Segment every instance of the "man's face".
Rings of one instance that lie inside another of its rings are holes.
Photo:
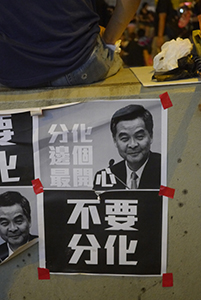
[[[27,218],[24,214],[22,208],[19,204],[14,204],[16,205],[8,206],[3,207],[5,206],[0,207],[0,236],[8,243],[9,243],[10,248],[14,251],[15,250],[19,247],[27,242],[29,234],[30,224],[30,223]]]
[[[114,141],[119,153],[121,157],[127,161],[128,165],[131,169],[135,171],[141,167],[144,163],[148,157],[150,151],[150,147],[152,142],[152,139],[149,133],[145,127],[145,122],[141,118],[137,118],[133,120],[129,120],[121,121],[117,124],[116,128],[117,132],[115,138],[114,136]]]

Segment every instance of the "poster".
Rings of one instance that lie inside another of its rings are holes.
[[[167,198],[158,195],[161,184],[166,186],[167,174],[167,110],[164,110],[159,99],[138,100],[128,99],[110,101],[104,100],[77,103],[48,108],[42,108],[42,114],[31,116],[29,112],[20,113],[2,116],[0,146],[1,181],[0,188],[3,194],[6,190],[18,191],[30,200],[32,213],[29,231],[33,237],[39,236],[39,267],[48,269],[52,274],[77,274],[123,276],[161,276],[166,270],[167,242]],[[39,179],[43,187],[43,193],[33,194],[32,179]],[[1,233],[1,203],[0,205],[0,235]]]
[[[153,191],[134,192],[128,191],[108,192],[101,194],[98,200],[94,192],[90,191],[59,191],[47,190],[44,194],[45,235],[46,255],[46,268],[55,273],[77,273],[119,275],[158,275],[161,271],[161,258],[162,234],[161,229],[162,219],[162,201],[157,192]]]
[[[36,177],[41,179],[45,191],[38,195],[39,218],[41,223],[40,229],[40,267],[49,269],[50,273],[59,274],[93,274],[116,276],[120,275],[137,276],[160,276],[166,269],[167,229],[167,199],[158,195],[160,185],[166,185],[167,143],[167,112],[163,108],[159,99],[149,100],[124,100],[114,101],[96,101],[80,103],[54,109],[44,110],[43,115],[34,119],[35,144],[39,148],[35,148]],[[137,129],[135,134],[140,141],[137,147],[137,153],[127,155],[139,156],[141,152],[149,154],[139,176],[137,190],[131,190],[123,176],[125,166],[121,147],[111,132],[111,119],[116,112],[127,107],[140,106],[151,112],[153,120],[153,134],[149,133],[145,142],[142,123],[137,124]],[[116,170],[120,168],[120,175]]]
[[[37,241],[38,234],[37,209],[36,195],[34,194],[31,181],[34,177],[33,147],[32,142],[32,118],[29,112],[22,113],[6,114],[0,116],[0,201],[0,263],[2,263],[13,257],[22,251],[27,247]]]
[[[161,163],[161,182],[165,183],[166,169],[166,141],[165,124],[166,112],[162,107],[160,99],[154,100],[124,100],[114,101],[96,101],[80,103],[54,109],[43,110],[42,116],[34,117],[34,128],[36,128],[34,135],[39,142],[37,150],[39,154],[37,168],[37,177],[40,178],[44,188],[63,189],[74,189],[89,190],[93,188],[94,175],[100,170],[108,167],[111,161],[116,163],[122,160],[114,143],[110,129],[110,120],[115,111],[131,104],[142,105],[152,113],[153,119],[153,140],[151,144],[151,151],[162,154]]]

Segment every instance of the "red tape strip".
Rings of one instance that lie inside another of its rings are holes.
[[[38,279],[41,280],[49,280],[50,278],[50,274],[49,269],[43,268],[38,268]]]
[[[173,199],[174,197],[175,189],[163,186],[162,184],[160,187],[159,196],[166,196]]]
[[[34,179],[36,180],[32,180],[32,184],[35,194],[38,194],[44,192],[42,184],[40,180],[41,179]]]
[[[173,274],[171,273],[164,273],[163,276],[162,287],[172,287],[173,285]]]
[[[166,109],[172,106],[173,106],[173,105],[167,92],[164,93],[158,96],[160,97],[163,108]]]

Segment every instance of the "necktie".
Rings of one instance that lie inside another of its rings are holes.
[[[137,179],[138,177],[136,173],[134,172],[132,172],[131,175],[131,189],[137,189]]]

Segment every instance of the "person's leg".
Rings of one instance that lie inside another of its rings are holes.
[[[104,79],[117,73],[122,65],[122,61],[118,53],[114,52],[105,45],[99,36],[98,36],[96,45],[90,57],[84,64],[74,71],[59,78],[50,82],[48,85],[56,87],[57,86],[70,86],[90,84]]]

